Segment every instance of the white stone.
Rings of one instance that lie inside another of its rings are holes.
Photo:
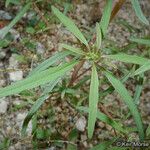
[[[85,62],[83,66],[83,68],[88,69],[90,66],[91,65],[87,62]]]
[[[0,75],[0,87],[4,86],[5,84],[5,80],[3,80],[3,76],[1,77]]]
[[[15,150],[17,149],[13,146],[11,146],[10,145],[9,150]]]
[[[2,19],[7,20],[11,20],[12,18],[12,16],[7,12],[3,10],[0,10],[0,21],[1,19],[4,20]]]
[[[13,104],[16,105],[20,105],[21,103],[22,102],[18,99],[17,99],[13,101]]]
[[[0,114],[2,114],[6,113],[8,107],[8,103],[5,98],[1,98],[0,101]]]
[[[55,147],[52,147],[48,148],[48,150],[56,150],[56,148]]]
[[[10,72],[9,74],[10,80],[14,82],[14,81],[18,81],[23,79],[23,73],[20,69],[20,71]]]
[[[28,12],[29,13],[25,16],[29,19],[27,20],[30,20],[34,17],[35,13],[34,11],[32,11]]]
[[[15,69],[18,71],[9,72],[10,81],[14,81],[12,82],[17,81],[23,79],[23,71],[22,70],[17,70],[18,66],[19,64],[17,58],[16,60],[16,55],[14,54],[10,57],[9,62],[9,67],[10,69],[14,69],[15,71]]]
[[[15,70],[18,66],[18,62],[16,58],[16,55],[14,54],[10,57],[9,62],[9,68],[14,68]]]
[[[77,121],[75,125],[78,130],[83,132],[85,130],[86,124],[86,120],[84,116],[80,117]]]
[[[36,50],[38,54],[43,54],[45,52],[45,48],[44,45],[43,45],[39,42],[37,42],[36,46]]]
[[[0,49],[0,59],[3,59],[6,55],[6,53]]]
[[[20,34],[17,30],[13,29],[12,29],[9,31],[12,35],[14,40],[17,41],[19,38],[20,40]]]

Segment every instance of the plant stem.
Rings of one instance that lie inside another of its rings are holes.
[[[77,66],[76,65],[72,74],[72,76],[70,81],[69,86],[72,86],[77,77],[79,71],[82,67],[85,61],[86,60],[82,60]]]
[[[126,0],[119,0],[116,4],[112,11],[110,19],[110,23],[111,22],[121,8],[124,3]]]

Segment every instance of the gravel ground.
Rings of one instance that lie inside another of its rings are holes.
[[[57,133],[60,137],[60,139],[66,140],[70,132],[75,127],[79,132],[77,143],[80,150],[89,148],[103,141],[115,136],[115,134],[111,127],[101,122],[97,122],[94,136],[92,141],[88,141],[87,138],[86,126],[87,124],[87,117],[80,114],[75,110],[69,104],[65,99],[61,100],[62,99],[55,100],[55,95],[47,100],[40,110],[41,114],[42,114],[39,119],[39,125],[45,128],[51,128],[53,134]],[[21,67],[28,68],[35,65],[40,61],[44,60],[54,53],[58,49],[59,45],[58,43],[66,42],[76,42],[76,39],[65,29],[60,25],[51,24],[50,28],[53,30],[33,36],[28,35],[22,32],[23,28],[22,22],[14,28],[11,32],[14,38],[14,42],[20,49],[21,53],[29,56],[29,59],[33,61],[30,65],[21,63],[16,60],[16,55],[9,52],[9,47],[2,52],[0,50],[0,68],[4,69],[8,67],[9,68],[19,69]],[[31,138],[32,140],[31,130],[32,132],[32,125],[30,121],[29,125],[28,130],[27,129],[28,136],[24,138],[21,138],[20,131],[22,123],[31,105],[30,104],[26,106],[21,109],[16,109],[16,105],[21,104],[26,101],[19,96],[6,97],[2,99],[6,99],[0,102],[0,142],[7,136],[11,140],[11,144],[9,150],[28,150],[32,149]],[[119,47],[126,46],[128,42],[128,38],[133,34],[138,35],[138,37],[146,36],[150,36],[150,31],[148,26],[147,28],[141,24],[135,15],[133,10],[128,0],[110,25],[107,37],[110,40],[116,42]],[[98,5],[94,5],[92,1],[87,2],[89,3],[84,2],[77,4],[70,15],[84,31],[88,30],[84,27],[94,27],[94,23],[100,18],[103,6],[103,0]],[[143,91],[140,99],[141,101],[139,108],[140,109],[145,126],[149,125],[150,119],[150,79],[147,79],[143,88]],[[120,115],[116,111],[121,107],[123,111],[127,112],[127,108],[122,102],[118,105],[120,98],[116,93],[112,95],[108,95],[105,99],[105,107],[109,109],[113,116]],[[20,80],[26,76],[28,71],[21,70],[9,73],[4,73],[0,72],[0,88],[15,81]],[[28,36],[31,40],[36,41],[36,49],[37,53],[34,55],[26,49],[26,48],[19,44],[18,39],[22,39],[24,36]],[[149,9],[150,11],[150,4],[149,0],[145,0],[141,2],[142,7],[147,18],[150,20]],[[11,8],[3,10],[3,5],[0,1],[0,14],[6,12],[5,20],[10,20],[13,16]],[[127,20],[131,26],[135,28],[137,32],[132,33],[118,22],[122,19]],[[52,113],[54,117],[51,125],[48,120],[45,116],[48,116],[46,109],[52,109]],[[130,90],[132,94],[135,91],[134,80],[129,80],[127,86]],[[142,50],[142,46],[137,49],[131,49],[130,53],[132,54],[135,53],[140,54]],[[40,148],[43,149],[56,150],[55,146],[51,143],[47,148]],[[128,125],[133,124],[133,120],[131,118],[123,123]],[[134,134],[130,136],[136,139],[138,135]],[[30,17],[29,12],[27,19]],[[0,15],[0,19],[4,16]],[[149,74],[147,74],[147,77],[150,77]],[[98,11],[98,14],[94,13]],[[100,6],[98,8],[95,6]],[[40,54],[40,59],[38,57]]]

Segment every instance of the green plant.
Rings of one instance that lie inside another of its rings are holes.
[[[42,94],[34,104],[28,114],[24,121],[22,129],[22,134],[25,135],[26,129],[29,122],[34,115],[47,98],[50,96],[50,93],[60,80],[63,80],[66,73],[70,71],[74,68],[74,71],[70,82],[67,87],[72,86],[77,77],[79,70],[83,65],[86,61],[90,65],[91,73],[91,78],[89,94],[89,107],[77,106],[76,109],[83,112],[88,113],[88,136],[91,140],[94,131],[96,119],[98,119],[110,125],[115,129],[124,134],[128,134],[130,132],[122,124],[112,119],[103,113],[99,111],[97,107],[99,102],[101,104],[101,93],[105,94],[111,93],[115,90],[121,97],[128,107],[133,117],[137,127],[136,130],[138,131],[140,139],[144,140],[145,135],[141,117],[136,104],[135,104],[133,99],[125,87],[124,83],[129,77],[133,77],[143,73],[146,71],[150,70],[150,59],[149,59],[134,55],[130,55],[122,53],[119,53],[108,55],[104,52],[106,51],[101,48],[101,45],[106,35],[112,9],[112,0],[108,0],[100,23],[96,23],[96,41],[90,45],[85,37],[71,19],[67,17],[56,8],[57,7],[52,6],[52,11],[58,18],[66,27],[79,41],[77,47],[75,46],[65,44],[61,44],[61,48],[63,51],[59,52],[50,58],[46,60],[30,72],[26,79],[17,82],[13,84],[6,87],[0,89],[0,97],[3,97],[11,95],[17,94],[25,90],[28,90],[39,86],[44,85],[45,87]],[[134,70],[130,72],[121,79],[119,79],[113,75],[113,70],[108,68],[111,66],[116,68],[118,66],[112,64],[112,60],[116,60],[121,62],[133,64],[139,66],[137,70]],[[99,88],[102,82],[101,80],[105,81],[110,87],[105,91],[100,91]],[[141,39],[131,39],[132,41],[150,45],[149,43]],[[69,62],[65,62],[64,58],[71,55],[73,59]],[[10,28],[5,28],[8,30],[4,32],[6,34],[11,27],[21,18],[19,17],[16,21],[11,24]],[[24,9],[27,10],[30,4],[27,4]],[[57,66],[55,64],[61,60],[61,64]],[[100,75],[103,79],[99,80]],[[146,22],[143,18],[142,21]]]

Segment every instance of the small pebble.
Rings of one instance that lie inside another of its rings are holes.
[[[102,122],[98,122],[98,125],[102,128],[106,127],[104,126],[106,125]]]
[[[2,114],[6,113],[8,107],[8,103],[5,98],[0,98],[0,114]]]
[[[78,130],[82,132],[85,130],[86,124],[86,120],[84,116],[80,117],[77,121],[75,125]]]
[[[3,10],[0,10],[0,20],[11,20],[12,18],[12,16],[7,12]]]
[[[83,141],[87,140],[87,136],[85,135],[81,135],[81,140]]]
[[[12,82],[18,81],[23,79],[23,71],[20,70],[20,71],[11,72],[9,73],[10,81],[14,81]]]
[[[36,50],[38,54],[43,54],[45,52],[45,48],[44,45],[43,45],[39,42],[37,42],[36,46]]]

